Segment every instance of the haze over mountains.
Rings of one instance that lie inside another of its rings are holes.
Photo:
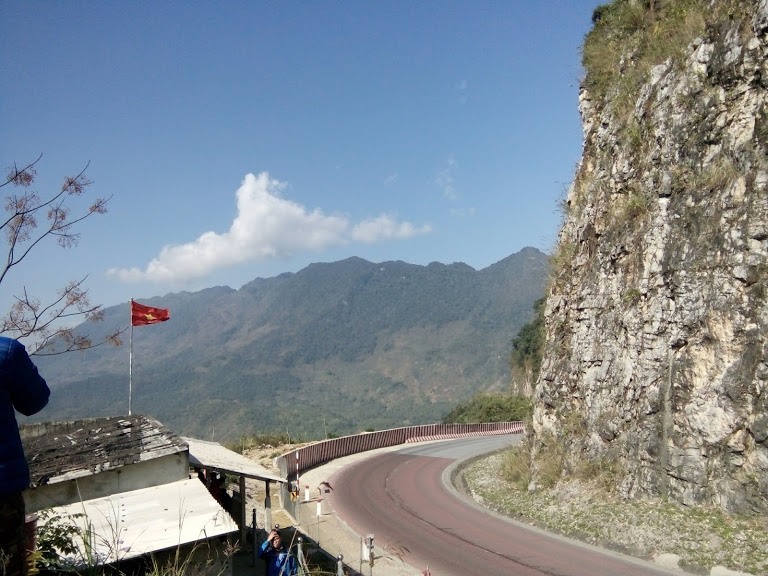
[[[245,433],[287,431],[294,437],[312,438],[437,421],[457,403],[483,390],[507,390],[510,383],[508,356],[519,328],[532,317],[534,301],[542,296],[547,274],[547,256],[535,248],[526,248],[480,271],[461,263],[420,266],[399,261],[374,263],[358,258],[310,265],[301,271],[253,281],[236,290],[224,286],[139,300],[143,304],[171,309],[171,321],[133,329],[133,412],[154,416],[178,433],[229,441]],[[104,346],[83,352],[35,358],[53,391],[49,407],[39,416],[42,420],[128,414],[129,335],[126,331],[123,346],[116,348]],[[106,308],[103,323],[78,327],[94,336],[129,324],[129,303]]]

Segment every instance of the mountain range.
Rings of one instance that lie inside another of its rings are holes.
[[[547,255],[533,247],[525,249],[479,271],[463,263],[415,265],[399,261],[374,263],[355,257],[336,262],[311,264],[298,272],[254,280],[237,289],[219,287],[142,299],[141,304],[170,309],[170,321],[126,330],[122,347],[101,346],[80,352],[34,358],[53,391],[49,406],[37,418],[47,420],[127,414],[130,383],[133,414],[151,414],[179,434],[230,442],[243,434],[286,432],[292,437],[308,439],[439,421],[451,408],[480,391],[506,390],[510,387],[509,351],[519,328],[532,318],[534,301],[543,295],[547,274]],[[103,322],[78,326],[76,332],[88,332],[96,341],[99,335],[130,324],[130,303],[105,308]]]

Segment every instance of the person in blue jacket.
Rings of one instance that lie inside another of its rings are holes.
[[[277,529],[273,529],[270,533],[267,539],[262,545],[259,553],[259,557],[264,558],[267,563],[267,569],[266,576],[292,576],[296,575],[298,570],[296,560],[287,549],[283,546],[281,535]]]
[[[27,576],[25,521],[25,508],[22,493],[29,485],[29,470],[25,457],[14,410],[28,416],[37,413],[47,404],[50,393],[48,386],[29,357],[24,346],[16,340],[0,336],[0,573],[9,576]]]

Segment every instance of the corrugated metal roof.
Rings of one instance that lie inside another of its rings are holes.
[[[186,452],[186,447],[182,441],[155,419],[141,415],[106,417],[28,424],[19,427],[26,457],[29,467],[32,487],[66,481],[172,454]]]
[[[189,445],[189,457],[190,465],[205,468],[213,468],[221,471],[252,478],[282,482],[287,482],[286,478],[272,472],[245,457],[230,450],[217,443],[186,437],[181,438]]]
[[[54,508],[52,510],[54,518],[69,519],[79,526],[82,535],[92,531],[92,552],[97,564],[108,564],[189,543],[235,532],[240,528],[211,496],[206,488],[198,479],[194,478]],[[75,564],[83,565],[82,556],[68,558]],[[77,543],[84,553],[83,541]]]

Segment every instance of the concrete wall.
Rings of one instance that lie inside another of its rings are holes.
[[[289,477],[295,474],[297,464],[300,470],[305,470],[337,458],[364,451],[411,442],[471,436],[522,433],[524,429],[524,422],[504,422],[502,423],[453,424],[436,424],[406,427],[342,437],[316,443],[279,457],[276,461],[282,476]]]
[[[27,513],[33,513],[48,507],[64,505],[120,493],[178,481],[189,477],[189,459],[187,450],[110,470],[103,471],[39,486],[24,492]]]

